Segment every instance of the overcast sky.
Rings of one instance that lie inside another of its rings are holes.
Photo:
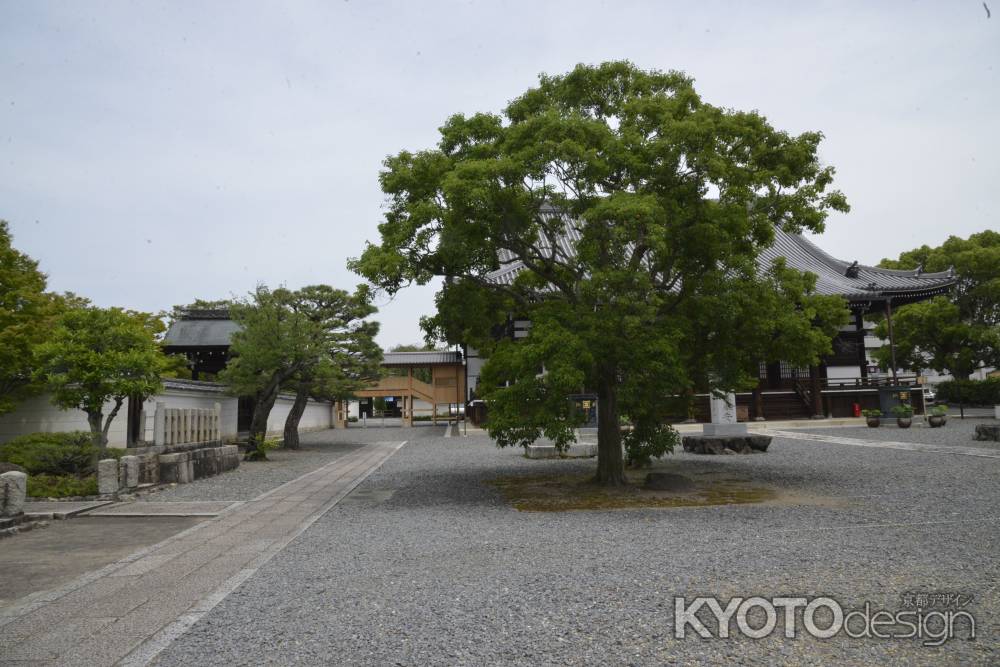
[[[822,159],[837,168],[837,186],[847,194],[853,211],[832,217],[818,243],[836,257],[869,263],[921,244],[1000,227],[1000,2],[989,19],[981,1],[885,3],[589,2],[251,2],[0,2],[0,217],[11,222],[16,246],[40,260],[54,290],[72,290],[98,303],[155,311],[196,299],[246,294],[257,282],[294,287],[318,282],[348,288],[360,281],[344,265],[376,236],[384,202],[376,179],[384,156],[401,150],[431,147],[444,118],[455,112],[497,111],[533,84],[540,72],[562,73],[576,64],[626,58],[645,68],[685,70],[708,102],[736,109],[757,109],[781,130],[823,132]],[[381,304],[382,345],[420,341],[419,316],[433,311],[433,287],[412,288]]]

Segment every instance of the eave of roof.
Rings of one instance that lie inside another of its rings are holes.
[[[764,273],[778,257],[783,257],[789,267],[817,275],[816,290],[818,294],[843,296],[850,301],[860,303],[884,300],[889,297],[904,300],[917,300],[945,292],[957,281],[951,272],[919,273],[915,271],[892,270],[858,264],[857,277],[848,277],[847,272],[852,263],[834,258],[803,236],[776,228],[774,244],[763,250],[758,258],[758,271]],[[500,256],[501,267],[487,274],[485,278],[497,284],[510,285],[524,268],[523,264],[504,251]],[[557,238],[557,248],[568,257],[575,256],[575,247],[581,236],[577,228],[567,217],[564,234]],[[558,211],[547,207],[542,210],[541,216],[549,218],[560,215]]]

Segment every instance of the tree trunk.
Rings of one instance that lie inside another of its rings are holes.
[[[296,395],[295,400],[286,418],[283,437],[283,446],[288,449],[299,449],[300,445],[298,431],[299,422],[304,412],[308,398],[308,387],[306,383],[300,383]]]
[[[624,465],[619,424],[619,413],[617,404],[616,381],[613,373],[607,373],[598,383],[598,466],[594,481],[604,486],[620,486],[626,484],[624,473]]]
[[[102,411],[88,411],[86,412],[93,445],[103,452],[106,444],[106,438],[105,433],[102,427],[103,415]]]
[[[267,432],[268,417],[278,395],[278,387],[275,383],[273,387],[269,387],[258,394],[255,400],[253,414],[250,427],[247,450],[244,459],[248,461],[266,460],[266,453],[263,447]]]
[[[115,406],[105,419],[102,431],[102,441],[104,446],[106,446],[109,440],[108,435],[111,423],[119,412],[125,398],[116,398],[115,402]]]

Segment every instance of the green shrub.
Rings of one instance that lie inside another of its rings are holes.
[[[913,406],[906,404],[898,404],[900,405],[893,406],[891,410],[894,415],[898,418],[905,418],[912,417],[913,413]]]
[[[879,418],[883,416],[883,415],[880,409],[862,409],[862,415],[867,418]]]
[[[938,399],[953,403],[962,403],[968,405],[981,405],[985,406],[1000,405],[1000,378],[990,378],[983,380],[955,380],[943,382],[937,385]]]
[[[650,426],[637,425],[630,431],[624,434],[622,438],[625,450],[626,464],[631,467],[648,467],[651,463],[653,458],[661,458],[666,454],[672,452],[675,446],[681,440],[678,432],[669,425],[658,424]]]
[[[91,475],[80,478],[72,475],[58,475],[38,474],[27,477],[27,496],[36,498],[80,496],[90,496],[98,494],[98,486],[96,476]]]
[[[0,460],[22,466],[31,475],[67,475],[82,476],[94,473],[99,451],[92,444],[90,434],[85,432],[71,432],[67,433],[34,433],[18,437],[0,446]]]

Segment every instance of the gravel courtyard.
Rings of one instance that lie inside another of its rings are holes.
[[[442,438],[443,428],[353,430],[323,434],[337,441],[410,439],[384,465],[162,653],[157,665],[215,664],[761,664],[997,664],[1000,596],[1000,459],[776,439],[767,455],[706,457],[675,453],[664,464],[668,470],[690,476],[721,472],[775,488],[784,500],[766,504],[690,508],[543,513],[515,511],[488,482],[502,476],[590,470],[594,461],[531,461],[512,450],[498,450],[484,434]],[[831,596],[845,608],[902,609],[901,595],[912,592],[959,593],[972,599],[963,609],[977,617],[977,641],[958,638],[933,648],[915,639],[783,638],[780,627],[762,640],[674,636],[674,596],[717,595],[724,607],[729,597]],[[963,427],[941,429],[879,429],[892,439],[939,437],[970,445]],[[864,428],[822,429],[825,434],[862,438],[873,435]]]

